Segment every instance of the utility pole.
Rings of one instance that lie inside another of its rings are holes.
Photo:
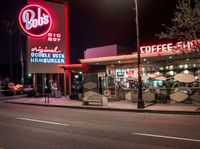
[[[19,37],[20,51],[20,55],[21,69],[21,83],[24,87],[24,67],[23,56],[22,43],[21,39],[22,41],[21,37],[21,33],[19,33]]]
[[[137,63],[138,71],[138,102],[137,107],[140,108],[144,108],[144,102],[142,96],[142,87],[141,72],[141,64],[140,49],[140,41],[139,32],[139,28],[138,13],[138,4],[137,0],[135,0],[135,11],[136,17],[135,15],[136,27],[136,31],[137,47],[137,55],[138,59]]]

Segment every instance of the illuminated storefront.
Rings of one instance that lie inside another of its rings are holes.
[[[199,40],[195,41],[185,42],[170,43],[144,46],[139,47],[141,51],[142,69],[143,97],[145,101],[155,101],[155,91],[159,87],[159,93],[168,98],[167,102],[171,99],[171,94],[175,93],[175,90],[177,87],[185,90],[187,86],[192,91],[191,96],[192,100],[199,100],[200,94],[199,95],[200,86],[199,82],[200,72],[200,52],[191,52],[196,45]],[[132,53],[134,54],[113,56],[97,57],[83,59],[79,60],[84,64],[88,64],[88,73],[92,73],[94,69],[95,69],[98,76],[101,77],[101,81],[97,83],[102,83],[101,88],[103,94],[105,89],[108,98],[112,98],[118,100],[130,100],[136,103],[137,99],[137,89],[138,85],[137,78],[137,53]],[[173,78],[178,74],[190,74],[195,77],[195,81],[191,82],[184,83],[176,80]],[[148,94],[145,93],[150,89],[154,91]],[[98,69],[98,67],[102,68],[104,69]],[[98,92],[101,90],[97,90]]]

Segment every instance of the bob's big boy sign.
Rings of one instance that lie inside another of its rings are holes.
[[[28,0],[28,5],[22,8],[19,14],[18,18],[19,24],[22,30],[27,36],[27,67],[28,73],[63,73],[63,70],[59,69],[56,65],[63,64],[69,64],[68,33],[68,9],[67,4],[63,4],[50,2],[42,1],[35,3],[34,1]]]
[[[21,28],[22,26],[23,31],[27,33],[29,35],[35,37],[40,37],[46,35],[50,30],[52,26],[52,19],[48,11],[43,7],[39,5],[33,4],[32,4],[24,7],[21,11],[19,15],[19,21]]]

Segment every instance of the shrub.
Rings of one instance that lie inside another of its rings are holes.
[[[41,93],[37,92],[35,92],[35,97],[41,97],[43,95]]]
[[[167,103],[169,100],[170,99],[168,95],[158,94],[157,96],[157,100],[161,102],[162,103]]]
[[[29,90],[31,91],[28,91],[27,96],[30,97],[34,97],[36,94],[37,93],[33,90]]]
[[[15,92],[9,89],[8,89],[4,91],[3,92],[4,96],[14,96],[15,94]]]

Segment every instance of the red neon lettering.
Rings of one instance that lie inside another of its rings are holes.
[[[140,47],[140,51],[143,55],[145,52],[144,53],[145,47],[144,46],[142,47]]]
[[[168,44],[167,45],[167,51],[172,51],[173,49],[173,45],[174,44],[170,43]]]
[[[177,42],[176,44],[177,50],[182,50],[182,44],[184,43],[180,42]]]
[[[195,46],[195,40],[192,40],[190,43],[190,47],[192,50]]]
[[[162,51],[162,46],[161,45],[157,45],[157,51],[160,52]]]
[[[157,51],[158,53],[156,46],[157,45],[154,45],[151,47],[152,49],[151,53],[152,52],[153,53]]]
[[[174,50],[173,48],[173,43],[170,43],[166,44],[161,44],[149,46],[144,46],[140,47],[140,50],[142,54],[146,53],[150,53],[165,52],[170,52]],[[179,51],[183,50],[188,49],[186,50],[191,50],[200,44],[200,39],[196,40],[193,40],[185,42],[177,42],[175,45],[176,49],[175,50],[181,50]]]
[[[166,52],[174,50],[173,49],[173,44],[171,43],[167,44],[163,44],[148,46],[144,46],[140,47],[141,53],[153,53]]]
[[[162,51],[166,52],[167,51],[167,47],[166,44],[162,44]]]
[[[31,51],[32,52],[45,53],[60,53],[61,51],[60,49],[59,51],[57,46],[53,48],[47,48],[46,46],[43,48],[42,49],[40,45],[37,49],[37,47],[32,48]]]
[[[151,53],[151,46],[146,46],[145,51],[146,49],[146,53]]]
[[[191,47],[191,42],[187,41],[189,42],[184,42],[183,45],[183,49],[190,49]]]

